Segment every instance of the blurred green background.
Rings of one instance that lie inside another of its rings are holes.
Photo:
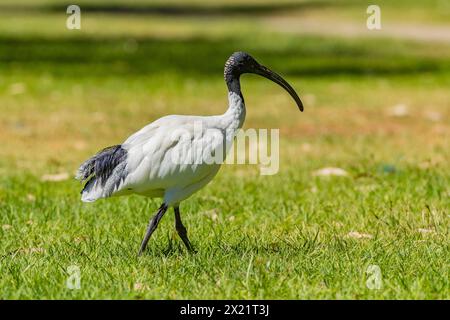
[[[449,298],[448,249],[450,72],[450,0],[419,1],[270,1],[266,0],[168,1],[75,1],[81,8],[81,30],[67,30],[67,2],[55,0],[20,0],[0,2],[0,176],[1,297],[6,298],[142,298]],[[173,231],[172,218],[168,215],[152,241],[150,254],[137,262],[133,257],[149,215],[159,203],[136,197],[107,200],[89,206],[79,203],[79,186],[70,179],[80,162],[105,146],[120,143],[130,134],[158,117],[169,114],[219,115],[227,108],[226,87],[222,78],[224,62],[233,51],[249,51],[258,61],[283,75],[296,88],[305,105],[305,112],[300,114],[288,95],[275,85],[255,76],[243,76],[242,85],[247,107],[246,128],[280,128],[280,174],[261,178],[257,167],[225,166],[210,186],[185,203],[186,224],[200,255],[194,258],[185,255]],[[367,263],[377,263],[387,271],[384,290],[374,291],[366,289],[364,271]],[[70,291],[63,286],[68,264],[82,264],[88,290]],[[382,30],[368,31],[366,8],[371,4],[380,5]],[[348,177],[314,177],[314,171],[324,167],[338,167],[348,171]]]
[[[189,1],[78,1],[82,11],[80,31],[66,29],[66,3],[59,1],[18,1],[1,3],[0,35],[1,83],[3,124],[0,132],[8,143],[1,150],[1,161],[12,165],[19,160],[25,165],[48,167],[49,157],[58,158],[60,162],[75,164],[89,152],[68,153],[66,148],[89,141],[94,133],[106,144],[115,142],[158,116],[171,113],[217,114],[226,108],[226,92],[221,76],[224,62],[231,53],[238,50],[247,51],[288,78],[304,98],[309,112],[298,116],[284,92],[253,77],[244,77],[244,90],[248,100],[249,114],[246,125],[253,127],[282,127],[285,137],[302,137],[304,141],[323,137],[364,139],[382,135],[381,148],[400,140],[407,153],[417,151],[425,160],[435,146],[447,132],[443,123],[448,110],[449,50],[449,1],[380,1],[383,30],[369,31],[366,27],[368,2],[360,1]],[[418,117],[386,118],[389,108],[402,104]],[[22,151],[38,148],[33,160]],[[99,146],[86,142],[84,146],[92,152]],[[428,120],[434,116],[442,120],[435,124]],[[407,143],[413,143],[424,147],[412,148]],[[389,140],[392,132],[400,134]]]

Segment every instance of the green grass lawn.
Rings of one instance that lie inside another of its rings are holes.
[[[41,1],[42,6],[24,0],[20,10],[0,14],[0,136],[3,142],[0,152],[0,299],[32,299],[127,299],[222,299],[450,299],[449,249],[450,145],[450,44],[379,38],[327,36],[323,34],[300,34],[272,30],[266,19],[282,17],[286,9],[266,9],[268,1],[251,1],[243,15],[239,13],[240,1],[233,1],[228,8],[217,11],[207,6],[203,17],[187,12],[179,14],[154,12],[148,1],[138,2],[150,11],[145,14],[85,13],[80,31],[65,30],[65,13],[58,14],[58,0]],[[172,209],[167,212],[142,258],[136,255],[148,221],[161,202],[135,196],[102,200],[88,205],[80,202],[81,185],[71,178],[79,163],[103,147],[121,142],[130,134],[166,113],[216,115],[227,109],[226,89],[222,75],[224,62],[232,51],[245,50],[281,74],[297,89],[305,105],[305,113],[299,113],[290,97],[280,88],[255,76],[243,76],[242,85],[247,107],[246,128],[280,128],[280,172],[274,176],[260,176],[257,165],[225,165],[211,184],[181,205],[181,213],[197,255],[188,254],[175,231]],[[418,4],[401,17],[404,21],[416,16],[422,24],[432,20],[444,22],[444,12]],[[353,20],[361,5],[363,18],[367,4],[349,0],[343,7],[325,1],[320,3],[328,13],[337,10]],[[320,15],[318,3],[306,1],[287,9],[289,16]],[[380,266],[383,287],[373,291],[366,286],[369,265]],[[81,273],[81,288],[75,291],[66,287],[70,266],[77,266]],[[349,174],[341,177],[316,177],[313,172],[325,167],[339,167]],[[404,1],[386,9],[387,18],[404,11]],[[44,181],[47,174],[63,174],[62,181]]]

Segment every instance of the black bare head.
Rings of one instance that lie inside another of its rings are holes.
[[[285,89],[290,94],[297,104],[300,110],[303,111],[303,106],[302,102],[293,88],[279,75],[268,68],[260,64],[251,56],[245,52],[235,52],[230,56],[225,65],[224,73],[225,79],[229,88],[231,91],[238,90],[240,93],[239,78],[241,74],[248,73],[252,73],[260,75],[276,83]]]

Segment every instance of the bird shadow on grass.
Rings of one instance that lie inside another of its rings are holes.
[[[156,244],[156,241],[147,248],[142,257],[166,258],[175,257],[190,257],[195,258],[204,255],[216,255],[223,256],[232,255],[241,256],[247,254],[271,254],[291,252],[308,252],[313,247],[310,243],[300,242],[296,244],[290,242],[286,240],[280,239],[276,241],[264,242],[248,235],[244,235],[237,241],[228,241],[217,237],[213,242],[200,245],[193,243],[196,252],[191,252],[187,251],[183,244],[169,235],[166,241],[162,247],[160,243]]]

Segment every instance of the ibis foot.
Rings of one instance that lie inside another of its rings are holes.
[[[167,210],[167,205],[163,203],[160,207],[157,212],[151,219],[148,225],[146,233],[144,238],[141,244],[138,256],[140,256],[145,249],[150,238],[152,234],[156,229],[159,223],[159,222]]]
[[[177,207],[174,207],[175,219],[175,227],[179,236],[180,236],[188,251],[192,253],[196,253],[196,251],[192,246],[189,240],[187,235],[187,231],[181,220],[180,212],[179,210],[179,206],[175,206]]]

